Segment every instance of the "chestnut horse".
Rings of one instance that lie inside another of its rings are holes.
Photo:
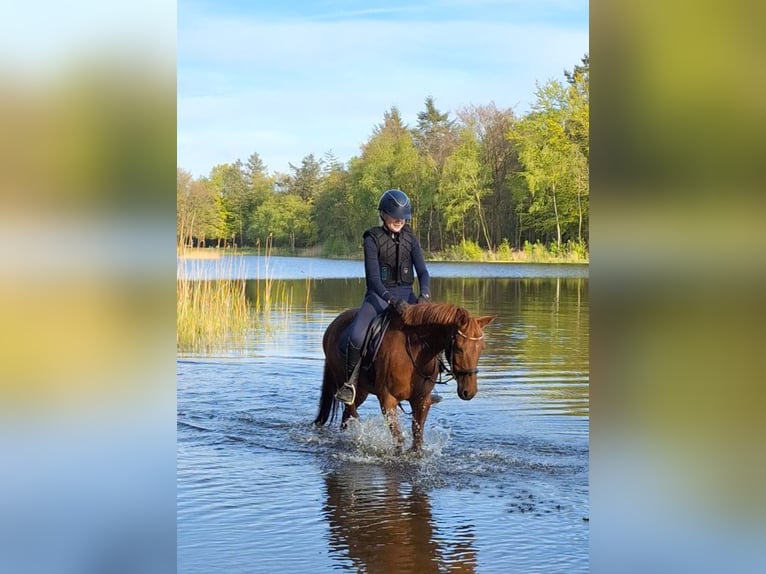
[[[351,405],[345,405],[342,417],[342,428],[350,417],[358,417],[357,409],[370,394],[376,395],[399,451],[403,447],[404,437],[399,427],[396,408],[403,401],[409,401],[412,412],[413,452],[422,447],[424,425],[432,402],[431,393],[439,373],[437,355],[445,350],[451,374],[457,382],[457,395],[464,400],[470,400],[477,392],[477,365],[484,346],[484,328],[495,316],[472,317],[467,310],[448,303],[410,305],[401,316],[389,309],[390,323],[381,343],[375,360],[370,370],[360,369],[355,402]],[[335,391],[345,382],[345,358],[339,350],[338,339],[355,315],[356,309],[344,310],[326,329],[323,339],[325,365],[319,409],[314,424],[322,425],[335,418],[338,402],[334,398]]]

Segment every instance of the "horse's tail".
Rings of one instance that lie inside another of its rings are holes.
[[[329,421],[333,422],[336,416],[338,404],[334,397],[337,390],[337,385],[328,361],[325,361],[324,372],[321,394],[318,413],[314,421],[314,425],[323,425]]]

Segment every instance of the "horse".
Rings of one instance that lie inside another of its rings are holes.
[[[404,401],[408,401],[412,411],[412,452],[421,451],[424,426],[432,401],[431,393],[439,375],[439,354],[444,350],[448,363],[448,372],[457,382],[457,395],[466,402],[477,394],[478,361],[485,345],[483,328],[493,320],[495,316],[472,317],[467,310],[449,303],[424,303],[408,306],[401,315],[388,308],[389,324],[370,369],[360,368],[355,402],[344,407],[340,428],[345,428],[350,417],[358,418],[358,408],[371,393],[377,397],[383,414],[395,441],[396,450],[400,452],[404,444],[404,437],[399,426],[396,408]],[[325,361],[319,408],[314,424],[320,426],[335,419],[339,402],[333,397],[346,378],[345,359],[339,348],[338,339],[354,317],[358,309],[348,309],[336,317],[326,329],[323,338]]]
[[[356,572],[415,572],[419,574],[436,574],[446,571],[472,573],[477,569],[478,551],[474,544],[474,527],[468,522],[456,526],[463,534],[455,538],[442,536],[437,527],[428,490],[406,478],[398,467],[389,465],[347,464],[337,470],[324,475],[326,495],[322,514],[328,525],[328,548],[330,552],[350,561]]]

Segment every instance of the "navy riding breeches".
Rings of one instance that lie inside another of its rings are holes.
[[[386,310],[388,304],[382,298],[372,291],[368,291],[354,319],[344,331],[339,339],[339,345],[341,353],[345,353],[346,347],[349,342],[357,348],[361,348],[368,328],[371,323],[376,316]],[[417,299],[411,287],[407,286],[392,288],[390,291],[394,298],[403,299],[411,304],[417,303]]]

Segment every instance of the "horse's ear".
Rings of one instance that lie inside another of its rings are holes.
[[[485,316],[475,319],[482,329],[483,328],[488,324],[493,321],[496,317],[497,316]]]

